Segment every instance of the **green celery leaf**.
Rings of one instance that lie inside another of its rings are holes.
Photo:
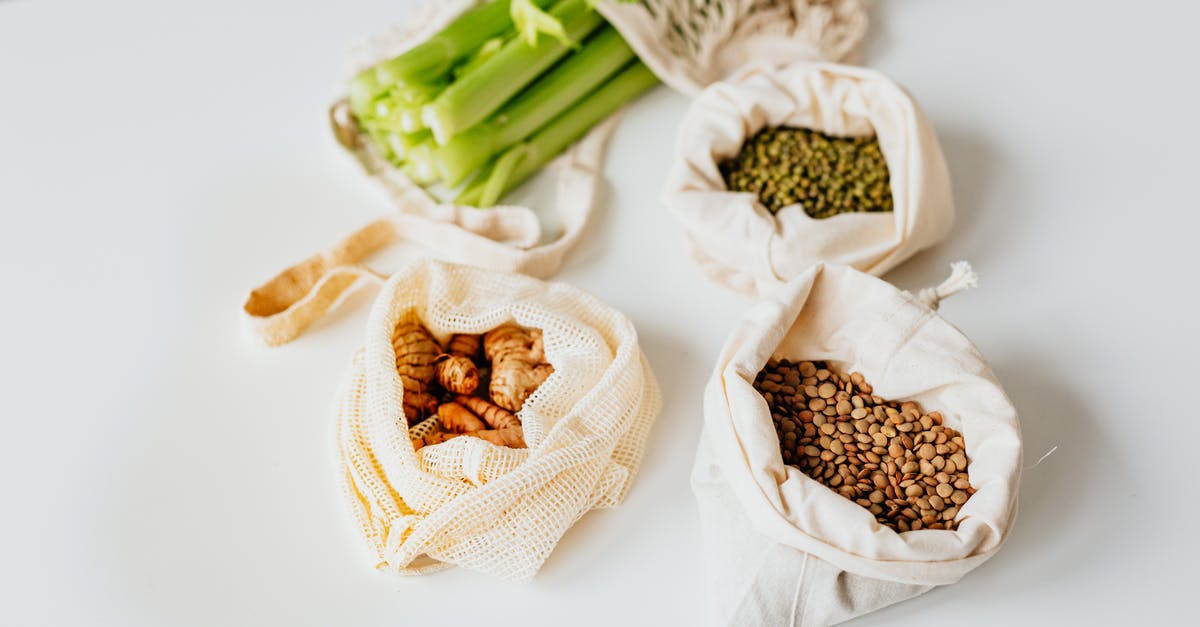
[[[572,47],[576,45],[567,35],[563,25],[558,19],[541,9],[530,0],[511,0],[510,7],[511,17],[517,32],[529,45],[533,46],[537,44],[539,33],[544,33],[556,39],[564,45]]]

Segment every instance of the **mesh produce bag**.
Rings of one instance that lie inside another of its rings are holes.
[[[749,66],[727,81],[711,85],[695,101],[679,127],[675,162],[664,191],[664,202],[682,224],[690,240],[693,260],[712,280],[743,293],[763,294],[807,270],[815,262],[841,263],[879,276],[919,251],[935,244],[950,234],[954,213],[948,170],[934,131],[919,107],[903,89],[877,71],[825,63],[799,63],[780,70],[764,65]],[[782,125],[800,127],[840,136],[876,135],[888,166],[893,203],[892,212],[846,213],[822,219],[812,219],[798,203],[771,214],[753,193],[728,191],[718,164],[738,153],[745,140],[760,129]]]
[[[694,94],[710,84],[725,78],[743,66],[754,63],[782,66],[802,59],[851,62],[867,29],[867,13],[862,0],[643,0],[637,3],[606,0],[598,3],[598,9],[621,33],[642,60],[667,84],[684,94]]]
[[[662,404],[658,388],[629,320],[583,292],[561,284],[548,284],[528,277],[426,260],[407,267],[385,283],[371,312],[364,346],[355,356],[337,402],[337,450],[342,485],[361,532],[376,555],[378,569],[403,574],[418,574],[456,565],[510,580],[527,580],[535,574],[568,527],[590,509],[616,506],[627,492],[644,452],[648,431]],[[414,315],[443,343],[453,333],[481,333],[509,322],[541,330],[546,357],[555,371],[526,401],[520,412],[527,449],[504,448],[473,437],[462,437],[414,451],[403,410],[404,389],[397,373],[392,334],[398,322]]]
[[[818,264],[754,306],[737,326],[722,351],[704,397],[705,426],[691,480],[701,513],[711,603],[717,625],[822,625],[840,622],[955,581],[991,557],[1005,540],[1015,518],[1021,459],[1021,441],[1016,413],[988,366],[969,340],[935,313],[939,301],[969,284],[973,276],[963,263],[946,283],[913,296],[875,278],[846,267]],[[878,397],[915,401],[928,410],[941,411],[946,425],[963,433],[971,485],[977,490],[957,512],[957,530],[923,530],[900,533],[878,523],[871,512],[783,462],[769,406],[752,384],[769,359],[823,360],[843,372],[861,372]]]

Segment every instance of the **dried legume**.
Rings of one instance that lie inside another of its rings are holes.
[[[784,462],[799,468],[802,472],[870,511],[879,523],[900,532],[924,529],[956,530],[958,511],[976,490],[970,485],[963,435],[944,424],[940,412],[925,412],[916,402],[887,401],[873,394],[873,389],[859,372],[843,375],[834,371],[824,362],[773,360],[759,373],[754,385],[768,402],[779,438]]]
[[[729,191],[755,193],[768,211],[775,213],[787,206],[799,203],[810,217],[819,219],[850,212],[889,212],[894,209],[888,167],[877,138],[873,136],[839,137],[803,128],[787,127],[767,127],[748,138],[737,155],[721,163],[719,167]]]

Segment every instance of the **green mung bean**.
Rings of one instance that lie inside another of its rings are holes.
[[[837,137],[809,129],[792,127],[767,127],[748,138],[737,155],[720,164],[720,170],[729,191],[754,193],[768,210],[775,213],[787,206],[799,203],[810,217],[820,219],[851,212],[891,212],[893,208],[889,171],[877,138],[873,136]]]

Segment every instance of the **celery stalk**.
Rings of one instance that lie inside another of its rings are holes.
[[[635,54],[613,27],[606,26],[586,41],[578,52],[570,55],[486,121],[454,137],[447,144],[436,149],[433,156],[447,185],[456,186],[498,152],[502,151],[532,134],[606,80],[632,60]]]
[[[453,74],[456,79],[472,71],[484,63],[498,52],[511,37],[500,36],[490,39],[477,51],[468,59],[453,69]]]
[[[493,206],[503,195],[527,179],[582,136],[594,126],[611,115],[623,105],[656,84],[658,80],[641,61],[632,64],[592,92],[527,140],[511,148],[498,158],[468,185],[455,202],[483,207]]]
[[[520,39],[512,40],[477,68],[461,77],[447,88],[442,94],[422,111],[423,122],[433,131],[438,144],[448,143],[453,136],[486,119],[512,97],[570,51],[570,47],[552,38],[542,38],[533,46]],[[589,5],[589,0],[561,0],[551,9],[550,14],[561,21],[568,36],[572,41],[580,41],[604,21]]]
[[[386,136],[386,141],[392,153],[397,159],[404,160],[409,159],[414,148],[418,146],[432,141],[432,136],[427,130],[415,133],[390,132]]]
[[[430,185],[437,182],[439,178],[437,170],[433,163],[431,156],[433,142],[430,140],[411,147],[407,156],[406,167],[406,172],[413,181],[420,185]]]
[[[387,87],[381,86],[375,77],[374,68],[369,68],[358,75],[350,84],[348,92],[348,99],[352,113],[359,118],[369,115],[377,98],[385,91]]]
[[[453,66],[470,56],[488,40],[499,35],[512,28],[510,12],[510,0],[494,0],[467,11],[438,33],[404,53],[376,66],[376,78],[385,85],[404,83],[422,83],[440,79],[449,74]],[[538,4],[548,4],[549,0],[543,0]]]

